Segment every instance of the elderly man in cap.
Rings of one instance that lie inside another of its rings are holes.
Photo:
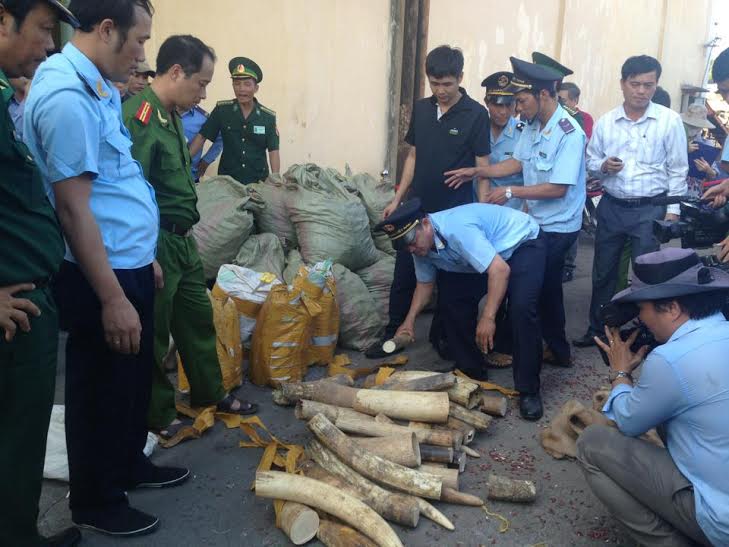
[[[636,258],[631,287],[619,293],[611,301],[617,305],[631,307],[661,345],[648,354],[645,346],[633,354],[634,334],[623,342],[619,330],[605,328],[607,343],[596,337],[596,342],[609,356],[612,391],[602,411],[618,427],[591,426],[582,433],[577,444],[578,459],[591,489],[636,541],[645,546],[729,545],[729,475],[725,472],[729,458],[729,431],[725,422],[729,411],[729,369],[725,360],[729,349],[729,324],[722,313],[729,294],[729,274],[716,268],[704,267],[694,250],[669,248]],[[667,448],[660,448],[637,437],[656,427]],[[642,370],[638,380],[631,375],[642,362]]]
[[[73,527],[53,538],[41,538],[37,531],[38,504],[40,498],[48,427],[55,389],[58,337],[58,313],[48,282],[57,271],[63,259],[64,245],[60,227],[52,207],[45,195],[39,170],[13,123],[8,108],[14,93],[8,78],[32,78],[38,66],[54,48],[52,33],[59,19],[77,28],[77,19],[58,0],[0,0],[0,156],[4,170],[0,182],[0,282],[0,429],[5,433],[0,448],[0,546],[71,546],[80,542],[80,533]]]
[[[518,110],[526,122],[512,158],[489,166],[454,170],[446,173],[448,185],[459,185],[477,176],[493,179],[522,172],[524,177],[524,186],[496,187],[488,193],[487,202],[502,205],[514,197],[526,200],[528,211],[540,225],[547,250],[547,259],[540,308],[542,334],[554,358],[549,363],[559,366],[571,366],[571,351],[565,335],[565,319],[562,284],[565,255],[578,236],[585,193],[585,133],[557,101],[557,83],[563,78],[562,74],[548,67],[524,61],[511,57],[514,76],[511,87],[515,93]],[[541,416],[542,408],[540,395],[535,393],[523,403],[531,408],[532,415]]]
[[[500,71],[492,74],[483,80],[481,85],[486,89],[484,101],[489,112],[490,124],[490,138],[491,152],[489,159],[491,163],[497,163],[513,157],[516,145],[525,124],[515,118],[515,100],[513,91],[509,89],[513,76],[511,72]],[[474,182],[476,192],[477,202],[485,202],[492,187],[523,186],[523,177],[520,172],[506,177],[491,179],[484,179]],[[522,200],[518,198],[512,198],[504,205],[521,211],[523,205]]]
[[[514,352],[513,374],[515,387],[522,394],[520,406],[522,418],[533,420],[542,417],[532,403],[533,394],[539,397],[542,348],[537,308],[543,280],[546,255],[545,241],[535,220],[521,211],[490,204],[468,204],[429,214],[425,212],[419,199],[415,198],[402,205],[376,227],[388,234],[395,248],[413,254],[417,283],[408,314],[396,334],[415,332],[415,319],[429,301],[438,272],[450,272],[459,282],[448,288],[451,297],[442,299],[439,311],[442,315],[443,325],[458,368],[475,379],[486,379],[483,354],[493,350],[497,327],[496,314],[507,294],[509,323],[500,324],[498,328],[510,328],[513,340]],[[478,306],[485,293],[486,301],[479,319]]]
[[[253,60],[243,57],[235,57],[229,63],[229,70],[232,80],[235,99],[218,102],[197,136],[190,143],[190,154],[194,157],[200,153],[205,141],[215,142],[220,134],[224,145],[218,173],[222,175],[229,175],[244,184],[260,181],[268,177],[270,160],[270,172],[280,173],[279,135],[276,120],[276,113],[258,102],[255,96],[263,79],[263,71]],[[268,162],[266,156],[268,150]]]

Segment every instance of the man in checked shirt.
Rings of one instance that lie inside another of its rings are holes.
[[[662,195],[682,195],[687,193],[687,141],[680,117],[676,112],[651,102],[661,74],[661,64],[654,58],[643,55],[628,58],[623,65],[620,83],[624,98],[624,103],[598,119],[587,148],[587,170],[602,179],[604,195],[597,209],[597,227],[595,242],[589,327],[585,335],[573,341],[576,347],[594,346],[594,336],[601,334],[600,309],[609,302],[615,291],[621,253],[627,238],[632,242],[632,262],[640,255],[658,250],[661,246],[652,231],[653,220],[678,220],[679,205],[661,206],[651,204],[650,198]]]

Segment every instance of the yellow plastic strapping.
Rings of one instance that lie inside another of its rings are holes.
[[[508,531],[510,527],[510,521],[498,513],[494,513],[488,510],[486,506],[482,504],[481,508],[487,515],[496,518],[502,522],[499,529],[499,533],[504,533]]]
[[[391,367],[381,367],[377,373],[375,380],[375,385],[379,386],[384,384],[387,379],[395,372],[395,369]]]
[[[519,395],[518,391],[498,385],[493,383],[476,380],[471,378],[459,370],[454,371],[455,376],[462,378],[471,382],[477,383],[482,389],[487,390],[497,391],[509,397],[515,397]]]

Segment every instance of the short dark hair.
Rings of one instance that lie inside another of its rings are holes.
[[[712,76],[714,83],[717,83],[729,79],[729,47],[719,54],[719,56],[714,60],[712,71]]]
[[[671,108],[671,99],[669,93],[665,89],[660,86],[657,86],[656,90],[652,99],[652,102],[663,106],[667,108]]]
[[[683,312],[687,313],[691,319],[702,319],[723,311],[723,309],[726,305],[729,294],[727,291],[717,290],[719,291],[711,291],[690,295],[669,298],[652,301],[656,310],[660,312],[666,311],[671,302],[675,301]]]
[[[460,49],[451,47],[446,45],[442,45],[429,52],[426,58],[426,75],[430,77],[441,78],[451,76],[459,78],[463,72],[464,62],[463,54]]]
[[[87,33],[92,31],[94,26],[106,19],[112,20],[121,33],[125,41],[129,30],[135,23],[134,9],[138,6],[142,8],[152,17],[154,11],[150,0],[71,0],[69,8],[79,21],[80,25],[79,31]]]
[[[662,72],[662,68],[660,62],[653,57],[646,55],[641,55],[628,58],[623,65],[621,69],[621,74],[622,80],[627,80],[629,77],[656,71],[656,80],[659,80]]]
[[[174,64],[179,64],[187,77],[200,71],[205,57],[209,57],[214,63],[217,59],[213,50],[199,39],[191,35],[174,35],[166,39],[161,46],[158,53],[156,61],[156,66],[157,74],[164,74],[168,72]]]
[[[559,85],[559,90],[562,91],[562,90],[567,91],[568,95],[571,100],[578,100],[580,96],[581,92],[580,88],[576,84],[572,82],[564,82]]]
[[[20,28],[28,15],[37,5],[42,4],[50,5],[44,0],[0,0],[0,4],[12,15],[15,20],[15,26],[17,31]]]

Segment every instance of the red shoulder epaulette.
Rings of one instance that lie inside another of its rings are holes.
[[[152,105],[147,101],[143,101],[139,109],[136,114],[135,118],[139,120],[143,125],[148,125],[149,121],[150,121],[153,109]]]

